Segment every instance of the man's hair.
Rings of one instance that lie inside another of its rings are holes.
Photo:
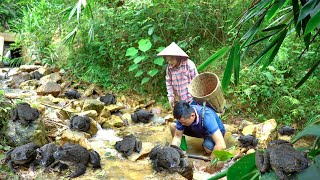
[[[184,118],[188,118],[192,115],[191,114],[195,112],[194,108],[191,107],[190,104],[184,101],[179,101],[174,105],[174,108],[173,112],[174,118],[178,119],[178,120],[182,118],[182,117]]]

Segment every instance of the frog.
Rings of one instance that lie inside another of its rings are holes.
[[[104,96],[101,96],[99,100],[105,104],[107,106],[111,104],[116,104],[117,100],[116,102],[116,96],[112,94],[108,93]]]
[[[69,128],[72,130],[85,132],[89,132],[90,128],[90,124],[91,122],[90,118],[86,115],[81,116],[79,115],[75,115],[71,117],[70,122]]]
[[[154,115],[154,114],[146,110],[142,109],[137,109],[132,115],[131,113],[131,118],[134,123],[142,122],[145,123],[149,123],[151,119]]]
[[[258,142],[258,139],[254,136],[250,134],[245,136],[240,136],[238,139],[239,145],[242,147],[253,147],[257,146]]]
[[[63,94],[69,99],[79,99],[81,96],[78,91],[74,90],[68,90]]]
[[[278,131],[280,135],[288,135],[289,136],[294,134],[296,130],[296,129],[290,126],[282,126]]]
[[[8,167],[15,173],[17,173],[17,169],[13,166],[18,165],[16,166],[25,165],[29,165],[33,168],[31,169],[34,170],[34,161],[36,158],[37,154],[36,150],[40,147],[36,144],[32,142],[31,142],[24,145],[20,146],[17,147],[8,151],[5,156],[4,163],[7,163]]]
[[[177,172],[183,172],[183,169],[187,167],[188,166],[185,153],[182,150],[182,149],[177,146],[173,145],[167,146],[156,145],[151,151],[149,155],[149,157],[152,161],[153,167],[157,172],[166,171],[170,173]]]
[[[53,156],[54,152],[57,151],[59,146],[57,144],[53,143],[48,143],[50,144],[46,144],[41,147],[37,149],[37,154],[36,161],[37,165],[39,165],[44,168],[45,168],[45,171],[47,171],[55,161],[54,157]]]
[[[264,173],[271,169],[273,169],[276,175],[282,180],[289,180],[288,175],[292,174],[296,172],[299,172],[305,169],[309,166],[310,161],[306,153],[297,150],[293,148],[293,146],[290,142],[283,140],[271,140],[267,145],[267,149],[264,155],[261,151],[256,151],[256,165],[258,169],[262,173]]]
[[[18,104],[16,108],[11,110],[11,120],[13,121],[17,121],[24,125],[28,125],[29,124],[33,121],[39,118],[40,113],[39,112],[37,109],[33,108],[27,103],[23,102],[25,103],[22,103]]]
[[[122,141],[117,141],[115,145],[115,149],[119,152],[123,154],[126,157],[130,156],[133,152],[140,152],[142,148],[142,142],[137,140],[137,138],[132,134],[125,136]]]
[[[86,170],[86,168],[89,163],[92,164],[92,165],[94,169],[101,168],[100,159],[100,155],[95,151],[90,152],[84,147],[78,144],[68,143],[67,143],[63,145],[63,147],[59,146],[57,150],[58,151],[55,151],[53,155],[55,160],[56,160],[56,164],[63,165],[67,165],[70,169],[70,167],[75,169],[76,170],[67,177],[71,178],[74,178],[84,174]]]

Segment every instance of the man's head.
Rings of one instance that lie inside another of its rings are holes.
[[[194,108],[190,106],[191,105],[184,101],[180,101],[175,104],[173,112],[174,117],[179,120],[180,123],[185,126],[189,126],[193,123],[196,118],[196,114]]]

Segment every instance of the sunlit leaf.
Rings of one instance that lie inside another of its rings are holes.
[[[293,143],[294,143],[300,139],[301,138],[307,136],[313,136],[320,137],[320,125],[318,124],[312,124],[314,125],[310,125],[306,127],[300,132],[295,136],[293,138],[291,141]]]
[[[266,18],[269,20],[273,18],[277,13],[281,7],[285,4],[286,0],[279,0],[275,1],[275,2],[272,7],[268,12],[266,15]]]
[[[205,68],[210,64],[220,58],[223,57],[228,50],[228,47],[224,47],[222,48],[211,56],[205,61],[200,65],[199,65],[197,69],[198,71],[202,71]]]
[[[163,57],[160,57],[156,58],[153,62],[153,63],[158,65],[161,66],[164,64],[164,58]]]
[[[246,155],[232,165],[228,170],[227,175],[227,179],[230,180],[249,179],[252,177],[257,177],[254,179],[258,179],[259,173],[257,170],[255,163],[255,153],[251,153],[251,154]],[[252,176],[248,178],[248,174]]]
[[[247,33],[243,36],[242,36],[241,40],[245,40],[254,35],[255,35],[258,30],[258,28],[259,28],[261,24],[264,19],[266,12],[264,12],[260,17],[259,19],[249,31],[247,31]]]
[[[268,28],[261,30],[264,32],[276,30],[280,30],[287,26],[286,24],[281,24]]]
[[[237,86],[239,82],[240,65],[240,48],[239,43],[237,43],[235,44],[234,59],[234,77],[235,85]]]
[[[142,85],[146,83],[151,79],[147,77],[144,77],[141,82],[141,86]]]
[[[138,68],[138,64],[134,64],[129,67],[129,71],[132,71]]]
[[[142,69],[141,71],[140,69],[135,75],[134,77],[138,77],[142,75],[143,73]]]
[[[152,77],[153,77],[158,73],[158,69],[153,69],[149,71],[148,70],[148,74]]]
[[[304,37],[305,36],[311,32],[316,28],[320,26],[320,10],[312,17],[311,18],[308,22],[305,29],[304,33]]]
[[[226,176],[227,174],[228,169],[227,169],[223,171],[219,173],[218,173],[211,177],[206,180],[218,180]]]
[[[133,47],[129,48],[128,48],[126,52],[126,55],[124,56],[135,56],[138,52],[138,50]]]
[[[307,17],[313,10],[313,9],[315,6],[317,2],[317,0],[310,0],[308,1],[307,1],[305,5],[301,8],[301,11],[297,22],[299,22]]]
[[[154,31],[155,27],[154,26],[150,26],[152,27],[149,27],[148,31],[148,35],[152,35]]]
[[[277,43],[275,47],[272,52],[272,53],[269,58],[268,61],[265,62],[262,68],[263,71],[267,66],[269,66],[274,59],[274,58],[278,52],[282,44],[284,39],[285,39],[287,33],[287,29],[285,29],[279,36]]]
[[[220,161],[226,161],[233,157],[234,155],[231,153],[227,151],[221,150],[215,150],[213,151],[215,158],[216,158]]]
[[[299,88],[309,77],[319,65],[320,64],[320,60],[318,60],[310,69],[308,72],[300,81],[295,87],[295,88]]]
[[[139,49],[144,52],[148,51],[152,46],[152,44],[149,39],[141,39],[140,41],[139,39],[138,46],[139,44]]]
[[[155,50],[158,52],[161,52],[165,47],[159,47]]]
[[[226,67],[226,69],[225,69],[222,81],[222,90],[225,91],[226,91],[228,86],[229,86],[231,78],[233,68],[235,47],[233,46],[230,51]]]
[[[135,64],[137,64],[142,61],[146,59],[148,57],[144,56],[138,56],[133,60]]]
[[[246,46],[247,47],[258,43],[262,41],[271,37],[279,32],[280,31],[277,31],[273,33],[259,39],[253,42]]]

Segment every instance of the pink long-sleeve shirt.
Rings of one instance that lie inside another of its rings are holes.
[[[174,100],[174,92],[175,90],[177,94],[179,99],[188,102],[192,101],[192,97],[189,92],[188,90],[188,86],[193,78],[198,74],[195,64],[190,60],[189,59],[181,62],[179,67],[175,68],[170,65],[167,66],[166,73],[166,84],[169,102],[173,102]]]

